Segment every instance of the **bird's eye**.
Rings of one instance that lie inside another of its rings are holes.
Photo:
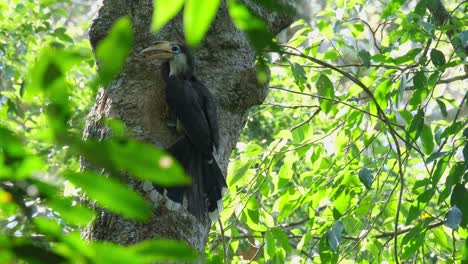
[[[176,53],[176,54],[181,52],[181,50],[179,46],[177,45],[173,45],[171,48],[172,53]]]

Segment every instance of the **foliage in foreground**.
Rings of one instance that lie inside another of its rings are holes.
[[[266,103],[252,111],[249,121],[231,161],[228,178],[231,196],[225,200],[225,210],[221,216],[222,230],[214,224],[207,249],[207,260],[213,263],[247,260],[261,263],[354,261],[359,263],[407,261],[420,262],[438,260],[449,263],[468,259],[467,232],[468,212],[467,177],[466,82],[463,72],[466,62],[467,30],[466,6],[448,3],[447,7],[452,17],[447,23],[441,24],[430,7],[439,1],[388,1],[387,5],[356,1],[328,1],[314,18],[294,23],[283,45],[272,45],[281,52],[262,56],[259,52],[259,62],[268,64],[272,70],[272,90]],[[164,152],[131,140],[125,133],[123,125],[114,120],[103,120],[113,131],[114,137],[102,142],[82,141],[81,135],[87,110],[98,85],[106,85],[116,76],[131,49],[133,38],[128,20],[121,19],[101,46],[117,47],[121,53],[108,54],[105,48],[97,48],[97,57],[103,63],[98,76],[95,72],[94,60],[87,41],[74,42],[67,29],[64,6],[48,1],[17,1],[0,4],[0,46],[2,57],[0,68],[0,221],[0,262],[10,262],[18,258],[30,262],[55,263],[63,261],[103,263],[148,263],[155,260],[194,259],[195,253],[181,242],[153,240],[127,247],[106,243],[83,243],[77,230],[91,220],[94,214],[73,195],[78,187],[101,206],[135,220],[144,220],[150,213],[149,204],[113,177],[120,171],[130,171],[137,177],[159,183],[160,172],[173,175],[171,184],[186,182],[177,166],[164,167],[157,161],[165,157]],[[252,43],[259,51],[272,44],[262,22],[236,1],[228,1],[231,15],[239,28],[246,31]],[[199,43],[214,16],[194,10],[193,1],[187,1],[186,12],[192,44]],[[78,173],[80,154],[108,172],[110,177],[87,171]],[[180,10],[184,1],[172,1],[164,9]],[[161,20],[154,20],[155,30],[172,17],[168,16]],[[197,15],[207,20],[197,26]],[[204,12],[216,12],[215,4]]]

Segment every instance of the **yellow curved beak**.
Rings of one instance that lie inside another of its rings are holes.
[[[148,60],[166,60],[171,59],[175,56],[172,52],[171,42],[167,41],[157,41],[153,43],[151,43],[153,44],[139,53],[145,55],[145,59]]]

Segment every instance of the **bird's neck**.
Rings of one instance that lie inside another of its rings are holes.
[[[169,71],[168,75],[171,76],[181,79],[191,79],[192,75],[193,75],[193,71],[191,67],[187,61],[187,59],[184,54],[183,56],[176,56],[173,60],[169,61]]]

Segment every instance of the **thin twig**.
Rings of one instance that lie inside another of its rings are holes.
[[[449,83],[460,80],[468,79],[468,74],[463,75],[457,76],[450,78],[444,79],[439,81],[439,83]]]
[[[224,264],[227,264],[227,250],[225,238],[225,234],[223,226],[221,220],[221,218],[219,218],[218,221],[221,232],[221,235],[223,248]]]
[[[308,119],[296,125],[289,130],[292,131],[293,131],[302,126],[310,122],[321,110],[319,107]]]
[[[392,238],[396,235],[395,234],[392,230],[392,232],[385,232],[378,235],[374,236],[374,238],[388,238],[388,237]],[[442,221],[438,221],[440,222],[433,223],[429,225],[428,226],[426,229],[432,229],[440,226],[444,224],[444,222]],[[403,229],[397,232],[396,234],[397,236],[408,232],[412,230],[414,228],[412,227],[408,227],[410,228]]]

